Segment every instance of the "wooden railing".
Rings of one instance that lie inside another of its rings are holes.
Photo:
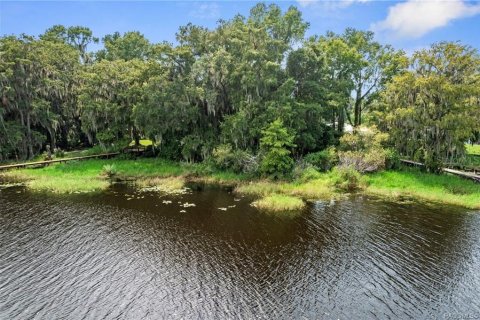
[[[107,158],[118,155],[119,153],[120,152],[116,152],[112,153],[107,153],[95,155],[76,157],[68,158],[64,158],[52,160],[39,161],[33,162],[20,163],[16,164],[12,164],[0,166],[0,170],[3,170],[17,168],[22,168],[30,166],[43,166],[54,163],[60,163],[75,160],[81,160],[95,158]]]
[[[476,182],[480,182],[480,175],[475,173],[463,171],[452,169],[446,168],[442,168],[442,171],[447,173],[452,174],[459,176],[463,178],[470,179]],[[400,159],[401,162],[409,165],[418,166],[424,166],[424,164],[422,163],[409,160],[405,159]]]

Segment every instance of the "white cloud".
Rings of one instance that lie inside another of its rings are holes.
[[[306,8],[306,7],[322,9],[323,10],[329,10],[342,9],[348,7],[353,4],[356,3],[365,3],[373,0],[328,0],[324,1],[316,0],[297,0],[300,6]]]
[[[213,2],[208,2],[210,3],[198,3],[194,4],[194,8],[189,12],[189,16],[190,16],[203,19],[216,19],[220,17],[220,9],[218,4]]]
[[[399,37],[408,38],[418,38],[433,30],[447,25],[450,21],[475,15],[480,13],[480,4],[474,5],[468,5],[464,0],[408,0],[408,1],[396,4],[390,7],[388,11],[388,15],[385,20],[372,24],[371,29],[377,32],[389,32]]]

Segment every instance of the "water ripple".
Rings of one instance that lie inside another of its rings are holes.
[[[438,319],[450,314],[480,317],[480,214],[452,207],[434,207],[417,204],[396,204],[360,197],[338,202],[319,202],[312,205],[300,216],[284,218],[261,214],[249,205],[250,199],[235,200],[232,194],[224,190],[208,189],[174,197],[171,204],[165,204],[157,193],[146,194],[144,199],[125,200],[135,191],[119,187],[110,193],[93,196],[82,195],[65,197],[17,193],[15,188],[0,190],[0,319],[9,319],[257,319]],[[179,203],[196,203],[181,214]],[[224,212],[215,208],[237,205]]]

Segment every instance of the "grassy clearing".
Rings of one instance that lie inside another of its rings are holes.
[[[382,196],[393,199],[406,198],[411,198],[440,203],[458,205],[474,209],[480,209],[480,185],[470,181],[454,176],[444,174],[442,175],[436,175],[425,173],[415,169],[405,169],[400,171],[387,171],[371,174],[367,176],[367,180],[368,186],[364,192]]]
[[[466,148],[467,154],[478,155],[480,155],[480,144],[473,144],[475,145],[465,144]]]
[[[305,207],[305,203],[301,198],[288,196],[282,195],[274,194],[269,196],[264,197],[252,203],[252,205],[261,210],[272,212],[299,211]]]
[[[138,141],[141,146],[145,146],[145,147],[153,145],[153,141],[148,139],[142,139]],[[129,144],[129,146],[133,146],[135,145],[135,141],[132,140]]]

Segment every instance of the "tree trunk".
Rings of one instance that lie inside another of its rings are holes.
[[[132,131],[133,138],[135,142],[135,146],[139,146],[140,144],[140,138],[137,130],[135,126],[133,126]]]
[[[356,96],[354,108],[354,127],[360,126],[361,124],[361,103],[362,101],[361,88],[360,88],[356,90]]]
[[[32,141],[31,128],[30,114],[27,112],[26,118],[27,136],[27,145],[28,149],[27,158],[29,159],[33,157],[34,156],[33,149]]]
[[[345,124],[345,113],[342,107],[340,107],[338,113],[338,124],[337,131],[341,134],[343,133]]]
[[[336,128],[336,114],[334,110],[332,112],[332,128],[335,132]]]

